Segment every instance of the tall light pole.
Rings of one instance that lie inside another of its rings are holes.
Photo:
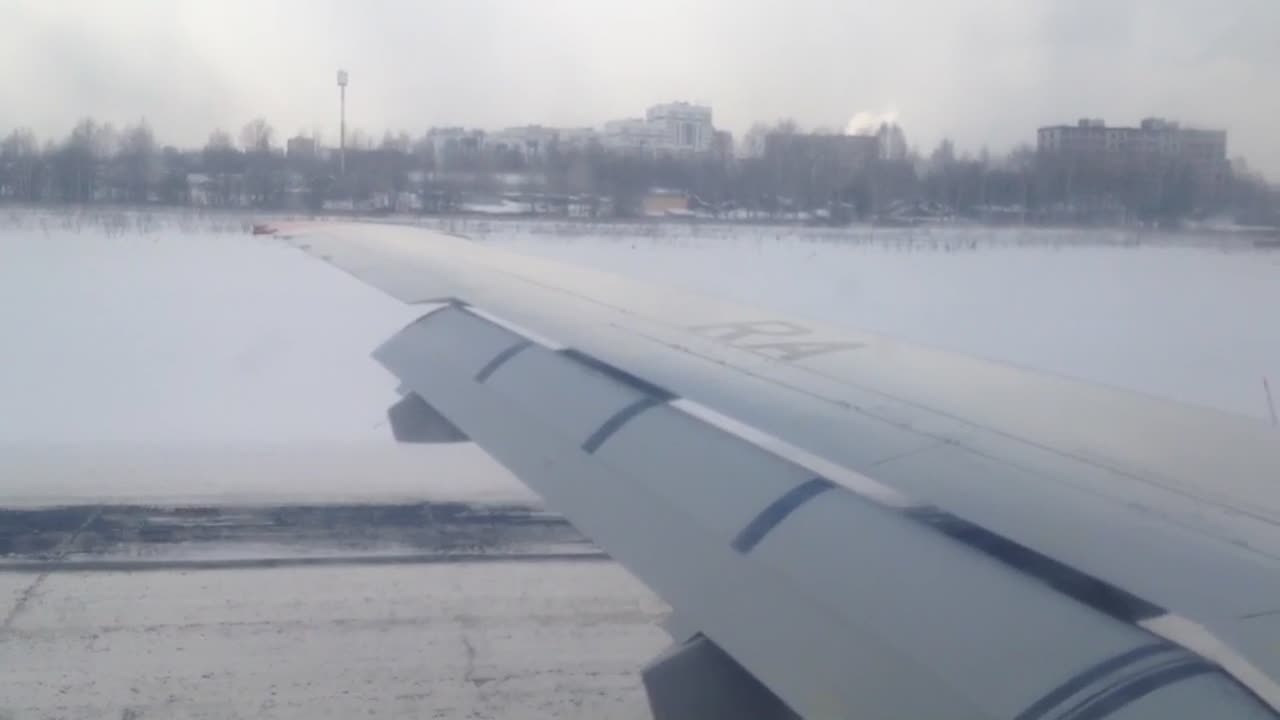
[[[340,90],[340,174],[345,176],[345,89],[348,83],[348,72],[339,68],[337,72],[337,83]]]

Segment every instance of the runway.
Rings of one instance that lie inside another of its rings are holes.
[[[25,533],[10,533],[0,580],[0,718],[349,718],[353,717],[520,718],[645,718],[647,710],[637,671],[668,642],[659,625],[667,609],[654,596],[556,517],[512,506],[489,512],[473,505],[417,503],[409,506],[161,509],[107,507],[91,509],[92,520],[79,509],[18,517],[10,511],[1,528],[27,524]]]

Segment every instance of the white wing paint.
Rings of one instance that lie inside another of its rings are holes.
[[[1252,421],[786,318],[587,270],[504,253],[457,238],[406,227],[356,224],[282,227],[280,236],[408,303],[424,303],[424,315],[374,354],[411,391],[510,469],[673,606],[683,642],[696,632],[802,717],[1019,718],[1274,717],[1280,699],[1280,442],[1275,432]]]

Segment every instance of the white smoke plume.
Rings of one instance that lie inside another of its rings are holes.
[[[891,108],[883,112],[873,112],[861,111],[854,114],[847,124],[845,130],[846,135],[871,135],[876,133],[883,124],[896,124],[898,120],[898,112]]]

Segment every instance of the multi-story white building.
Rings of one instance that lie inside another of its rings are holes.
[[[600,141],[601,135],[595,128],[587,127],[563,128],[559,130],[558,141],[560,147],[564,149],[574,148],[579,149],[584,149],[594,143]]]
[[[529,158],[545,155],[557,141],[562,131],[537,125],[513,127],[486,134],[483,141],[484,148],[501,151],[514,150]]]
[[[437,156],[449,152],[482,150],[499,152],[513,149],[528,158],[545,155],[553,146],[562,149],[585,149],[597,143],[609,151],[650,154],[697,154],[718,152],[726,157],[732,154],[732,137],[726,133],[717,133],[713,125],[711,108],[684,102],[673,102],[650,107],[644,118],[630,118],[606,122],[602,130],[587,127],[571,128],[554,128],[535,125],[512,127],[488,133],[456,127],[431,129],[426,136]]]
[[[437,157],[441,157],[445,152],[468,151],[477,151],[483,146],[485,134],[482,130],[472,130],[460,127],[434,127],[427,131],[426,138],[431,145],[433,151]]]
[[[1177,123],[1158,118],[1146,118],[1136,127],[1109,127],[1100,119],[1082,119],[1077,124],[1045,127],[1038,129],[1037,146],[1041,153],[1087,162],[1118,164],[1147,162],[1159,159],[1170,159],[1183,161],[1204,172],[1215,172],[1226,165],[1227,131],[1184,128]]]
[[[600,138],[601,145],[606,149],[618,152],[656,153],[667,149],[667,134],[665,126],[640,118],[631,118],[607,122]]]
[[[600,137],[601,144],[608,150],[660,154],[695,154],[715,152],[724,142],[724,138],[717,139],[716,131],[712,123],[711,108],[683,102],[675,102],[652,106],[648,109],[645,118],[630,118],[606,123]]]
[[[299,161],[314,160],[317,156],[317,144],[314,138],[307,137],[299,135],[288,139],[286,143],[286,157],[292,161]]]
[[[687,102],[674,102],[651,106],[646,113],[646,121],[650,124],[661,128],[665,136],[665,143],[670,149],[696,153],[710,152],[714,148],[715,136],[715,129],[712,122],[712,111],[710,107],[692,104]]]

